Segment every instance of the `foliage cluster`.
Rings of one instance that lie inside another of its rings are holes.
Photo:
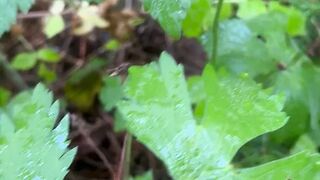
[[[204,69],[202,75],[185,78],[182,66],[176,64],[173,58],[164,51],[158,61],[147,65],[130,67],[127,79],[123,84],[119,76],[100,77],[98,71],[105,66],[104,60],[94,59],[84,68],[74,72],[65,87],[65,97],[69,104],[73,104],[83,111],[89,111],[97,94],[106,111],[115,111],[115,131],[127,130],[164,162],[172,177],[176,179],[320,179],[320,156],[316,148],[320,146],[320,71],[316,60],[306,54],[309,43],[319,36],[318,21],[320,2],[293,0],[286,1],[238,0],[229,1],[193,0],[143,0],[144,10],[157,20],[168,35],[174,40],[184,37],[197,39],[207,53],[208,64]],[[55,123],[59,110],[58,102],[52,103],[54,97],[40,83],[34,90],[23,92],[17,95],[9,101],[11,93],[0,87],[0,179],[63,179],[75,155],[76,149],[69,150],[67,141],[69,122],[67,115],[55,128]],[[57,79],[55,73],[46,67],[57,62],[64,58],[54,49],[48,47],[17,54],[9,66],[15,70],[22,71],[33,69],[39,62],[38,75],[48,84]],[[77,3],[76,13],[82,25],[73,29],[74,35],[86,35],[94,29],[108,27],[109,23],[102,18],[97,5],[104,2],[98,0],[89,0]],[[14,23],[18,11],[25,12],[32,6],[33,0],[2,0],[0,4],[0,27],[0,36]],[[69,5],[67,1],[57,0],[52,3],[43,31],[49,39],[64,31],[65,26],[62,14]],[[115,51],[119,46],[119,41],[111,40],[102,47],[108,51]],[[88,82],[85,88],[79,88],[84,81]],[[150,172],[145,175],[146,179],[152,179]],[[280,145],[285,149],[276,148]]]

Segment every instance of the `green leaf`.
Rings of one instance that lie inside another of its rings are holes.
[[[320,97],[318,92],[320,91],[320,81],[318,77],[320,76],[320,69],[308,63],[303,64],[294,66],[278,74],[277,75],[275,81],[275,92],[284,92],[287,97],[288,103],[298,106],[294,110],[296,111],[291,111],[290,110],[290,115],[296,115],[291,113],[307,114],[303,116],[291,116],[294,118],[298,118],[292,126],[295,130],[298,126],[306,126],[303,131],[299,131],[303,133],[308,129],[310,129],[312,134],[312,138],[316,141],[317,144],[320,144],[319,138],[320,136],[320,126],[319,122],[320,116]]]
[[[37,55],[39,59],[40,60],[46,62],[55,63],[61,60],[60,54],[56,51],[50,48],[43,48],[37,51]]]
[[[304,152],[279,160],[275,161],[259,166],[238,171],[240,179],[255,179],[259,180],[272,179],[318,179],[320,174],[319,175],[320,166],[319,164],[320,158],[319,154],[314,154]]]
[[[4,88],[0,87],[0,107],[1,107],[7,104],[8,101],[11,95],[11,92],[8,90]]]
[[[186,15],[186,10],[190,7],[192,0],[173,0],[175,1],[169,0],[145,0],[143,1],[145,9],[150,13],[153,18],[157,19],[166,32],[170,35],[175,38],[179,38],[181,34],[182,26],[181,24]]]
[[[220,142],[216,146],[215,151],[220,150],[220,154],[224,154],[227,161],[230,161],[240,147],[250,140],[257,136],[277,129],[283,126],[286,122],[286,118],[285,114],[281,112],[284,99],[280,96],[270,95],[270,93],[262,90],[260,86],[256,84],[245,75],[239,78],[235,78],[229,77],[218,80],[213,70],[207,67],[204,71],[203,78],[206,94],[206,106],[202,122],[203,126],[207,128],[212,137],[214,137],[216,142]],[[247,131],[241,131],[241,129],[247,129]],[[237,124],[237,126],[231,125],[233,124]]]
[[[269,53],[264,42],[256,37],[250,28],[246,25],[244,21],[238,20],[229,20],[223,22],[220,24],[219,43],[218,50],[217,65],[226,68],[232,72],[237,73],[235,74],[248,73],[251,77],[255,77],[259,75],[266,74],[276,68],[274,60]]]
[[[200,35],[202,33],[203,27],[205,23],[206,17],[211,14],[210,13],[213,9],[212,10],[211,0],[194,0],[191,5],[187,12],[186,11],[186,16],[182,23],[182,27],[185,35],[188,37],[196,37]]]
[[[246,6],[243,7],[243,12],[240,5],[240,16],[246,19],[249,24],[249,26],[255,29],[255,31],[260,33],[259,35],[265,35],[266,33],[271,34],[274,32],[280,32],[287,33],[292,36],[303,35],[305,34],[305,30],[306,16],[302,12],[291,6],[286,6],[282,5],[278,2],[273,1],[268,3],[268,11],[262,10],[258,10],[258,12],[248,10],[247,8],[250,8],[250,6],[246,8]],[[263,4],[262,1],[249,1],[245,4],[259,5],[258,6],[265,9],[261,4]],[[246,12],[253,12],[253,14],[249,16]],[[259,9],[261,8],[256,8]]]
[[[32,52],[27,52],[29,53],[21,53],[14,57],[13,61],[12,61],[11,65],[14,69],[21,70],[29,70],[31,69],[36,65],[37,61],[37,54]]]
[[[50,83],[56,80],[57,77],[55,76],[57,76],[55,72],[54,71],[47,68],[45,64],[40,64],[38,68],[37,74],[39,74],[37,75],[46,81],[44,82]]]
[[[24,93],[16,97],[0,114],[0,129],[1,127],[0,136],[0,178],[3,179],[63,179],[66,174],[71,163],[76,153],[76,149],[68,150],[67,148],[69,144],[67,140],[69,125],[69,120],[68,115],[64,117],[57,127],[52,130],[58,115],[59,107],[58,102],[52,103],[52,94],[48,92],[44,86],[40,84],[31,92],[31,95]]]
[[[128,130],[136,136],[139,141],[143,143],[165,162],[165,163],[174,179],[248,179],[253,173],[260,174],[270,178],[283,177],[300,177],[301,172],[296,169],[305,167],[304,172],[306,177],[314,177],[318,170],[318,155],[298,154],[284,159],[260,166],[253,170],[249,169],[239,170],[231,168],[230,162],[238,149],[251,139],[268,132],[273,131],[283,126],[286,122],[286,115],[281,111],[283,104],[283,96],[270,95],[270,91],[263,90],[245,75],[238,78],[221,73],[217,75],[210,65],[206,67],[200,81],[202,81],[205,93],[204,110],[201,120],[196,122],[191,109],[191,102],[181,66],[176,64],[170,55],[163,53],[158,63],[154,63],[141,67],[131,67],[124,91],[127,99],[120,101],[117,106],[125,121]],[[282,169],[286,163],[286,170]]]
[[[121,81],[120,77],[105,77],[103,81],[104,83],[104,84],[100,92],[99,97],[103,105],[107,111],[109,111],[116,106],[117,102],[123,97],[122,87],[121,85]]]
[[[294,146],[290,151],[291,155],[292,154],[298,153],[302,151],[306,151],[306,150],[310,152],[315,153],[317,152],[317,147],[316,145],[308,135],[305,134],[301,136],[298,140]]]
[[[61,15],[52,15],[48,17],[46,19],[43,31],[48,38],[51,38],[63,31],[63,30],[65,26],[63,18]]]
[[[188,88],[189,92],[191,101],[193,103],[198,103],[205,99],[206,96],[204,90],[204,85],[202,81],[200,76],[192,76],[187,79]]]
[[[17,11],[27,12],[30,8],[34,1],[35,0],[1,0],[0,3],[0,9],[1,7],[0,16],[0,38],[4,32],[8,31],[11,26],[15,21],[16,19]]]
[[[120,41],[119,43],[116,39],[112,39],[108,41],[105,45],[105,49],[108,50],[114,51],[118,49],[120,46]]]
[[[261,14],[263,14],[267,12],[267,7],[265,2],[260,0],[246,0],[245,2],[239,3],[239,9],[237,13],[240,18],[249,19],[257,16]]]
[[[286,15],[287,21],[286,28],[286,32],[293,36],[298,35],[304,35],[305,31],[306,16],[300,11],[292,6],[289,6],[291,7],[281,5],[279,2],[270,2],[269,5],[271,11],[275,11],[280,12],[285,15]]]
[[[121,113],[117,110],[116,109],[115,114],[114,121],[115,119],[114,126],[114,131],[117,132],[121,132],[126,130],[126,122],[123,117]]]

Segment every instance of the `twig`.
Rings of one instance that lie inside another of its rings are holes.
[[[212,55],[210,62],[213,65],[216,60],[217,56],[218,40],[219,27],[219,23],[220,13],[222,8],[223,2],[223,0],[219,0],[217,6],[217,8],[213,23],[213,28],[212,26],[213,33],[212,40],[213,44]]]
[[[132,135],[127,133],[125,137],[125,139],[122,151],[121,156],[119,167],[116,178],[116,180],[129,180],[130,172],[130,165],[131,153],[132,139]]]
[[[33,46],[24,36],[20,35],[19,37],[18,35],[18,39],[22,44],[28,51],[34,51],[35,49]]]
[[[80,133],[85,139],[90,146],[102,161],[105,166],[109,171],[112,175],[113,178],[114,176],[113,168],[112,166],[106,157],[103,152],[100,151],[95,142],[91,139],[90,135],[83,127],[84,124],[80,121],[75,118],[74,117],[75,124],[78,124],[78,130]]]
[[[52,15],[50,12],[46,11],[33,11],[35,12],[30,12],[26,14],[19,14],[17,17],[17,19],[21,20],[22,19],[34,19],[41,18]],[[61,15],[65,15],[72,14],[74,10],[72,9],[68,9],[64,11],[61,14]]]
[[[0,67],[2,67],[4,71],[5,74],[19,90],[24,90],[28,88],[27,84],[24,81],[17,71],[14,70],[10,65],[6,57],[0,52]]]
[[[132,0],[125,0],[125,9],[129,9],[129,10],[133,9],[133,4]]]

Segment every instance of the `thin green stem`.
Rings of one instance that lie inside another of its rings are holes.
[[[212,32],[213,30],[212,40],[213,44],[212,55],[210,62],[212,65],[216,61],[217,55],[218,42],[219,28],[219,23],[220,13],[222,8],[223,2],[223,0],[218,0],[218,2],[216,12],[213,23]]]

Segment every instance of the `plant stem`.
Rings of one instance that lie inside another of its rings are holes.
[[[212,52],[212,56],[210,62],[212,65],[216,61],[217,55],[218,42],[219,24],[220,13],[222,8],[223,2],[223,0],[218,0],[217,8],[213,23],[212,32],[213,32],[212,39],[213,47]]]
[[[126,134],[123,148],[121,158],[119,167],[118,174],[116,178],[118,180],[129,180],[130,176],[130,165],[131,153],[132,139],[132,135],[128,133],[129,134]]]
[[[14,70],[10,65],[6,57],[0,52],[0,68],[3,68],[3,70],[5,74],[5,77],[6,75],[8,79],[9,77],[11,81],[19,90],[24,90],[28,88],[28,87],[22,78],[19,74],[19,73]]]

